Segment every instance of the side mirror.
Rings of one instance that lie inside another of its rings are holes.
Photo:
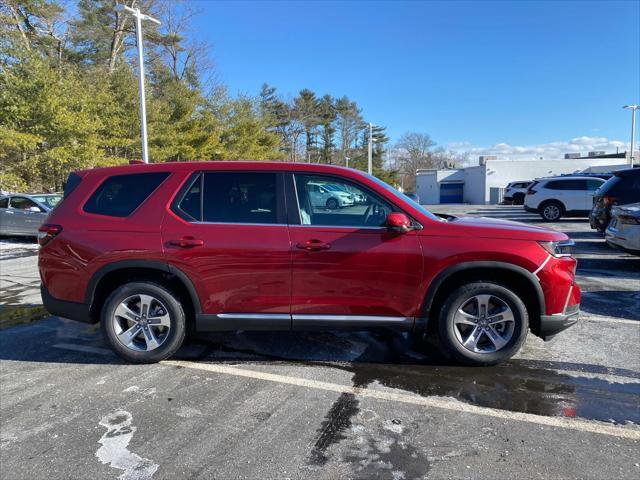
[[[30,206],[32,207],[28,207],[27,210],[28,212],[39,213],[41,212],[41,210],[40,208],[35,206]]]
[[[410,218],[406,214],[398,212],[392,212],[388,214],[386,221],[386,225],[388,229],[402,233],[406,233],[412,230],[413,226]]]

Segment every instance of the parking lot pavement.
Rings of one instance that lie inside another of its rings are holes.
[[[0,478],[69,478],[122,479],[207,478],[539,478],[639,478],[640,465],[640,258],[609,249],[584,219],[568,219],[548,226],[568,233],[577,243],[578,279],[584,291],[581,322],[548,343],[529,335],[521,354],[506,364],[488,369],[451,366],[434,352],[414,351],[407,336],[380,333],[292,332],[219,334],[196,338],[172,359],[155,365],[123,365],[102,343],[96,327],[54,318],[5,330],[0,334]],[[456,214],[464,213],[538,223],[540,218],[513,207],[439,205],[432,210]]]

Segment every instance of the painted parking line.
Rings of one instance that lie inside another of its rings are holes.
[[[640,321],[635,320],[617,319],[605,317],[589,317],[587,318],[580,318],[579,322],[580,321],[585,322],[608,323],[612,323],[632,325],[640,326]]]
[[[397,402],[479,415],[501,419],[517,421],[546,426],[611,436],[636,440],[640,440],[640,428],[633,426],[617,426],[591,421],[561,417],[551,417],[476,406],[464,403],[452,398],[438,397],[425,397],[356,387],[301,378],[244,369],[220,365],[173,360],[165,360],[159,363],[164,365],[205,371],[241,377],[340,393],[347,393],[380,400]]]
[[[376,390],[314,380],[263,372],[220,365],[178,360],[165,360],[160,362],[161,365],[192,369],[266,381],[340,393],[348,393],[374,399],[397,402],[479,415],[501,419],[525,422],[539,425],[611,436],[636,440],[640,440],[640,428],[633,426],[616,426],[594,421],[589,421],[564,417],[550,417],[521,412],[516,412],[477,406],[461,402],[452,398],[432,396],[428,397]],[[74,344],[60,343],[52,346],[61,349],[112,356],[112,352],[107,349]]]

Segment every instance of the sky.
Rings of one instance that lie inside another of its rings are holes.
[[[559,158],[566,152],[626,149],[630,139],[631,112],[620,108],[628,103],[640,103],[640,1],[553,1],[445,2],[321,1],[255,2],[191,0],[200,13],[194,21],[194,36],[211,44],[218,77],[232,93],[257,94],[263,82],[275,86],[284,97],[291,97],[304,88],[338,97],[346,95],[361,105],[365,120],[385,126],[393,144],[403,133],[413,131],[429,133],[440,146],[477,155],[495,153],[502,158],[538,157]]]

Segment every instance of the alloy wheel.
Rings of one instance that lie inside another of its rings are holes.
[[[543,216],[548,220],[556,220],[560,215],[560,210],[558,206],[556,205],[551,204],[544,207],[543,212]]]
[[[127,348],[136,351],[149,351],[157,349],[165,342],[171,329],[171,320],[166,306],[158,299],[150,295],[138,294],[126,298],[117,307],[112,317],[112,325],[118,341]]]
[[[507,345],[513,336],[515,325],[515,318],[512,310],[506,302],[495,295],[487,294],[480,294],[467,299],[454,314],[453,327],[456,338],[461,345],[468,350],[475,353],[493,353],[501,350]]]

